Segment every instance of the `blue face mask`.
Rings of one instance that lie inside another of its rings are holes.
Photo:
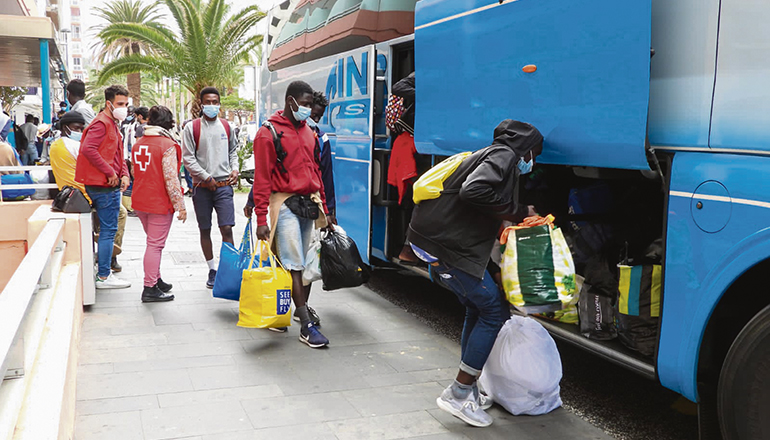
[[[217,117],[219,113],[220,107],[219,105],[202,105],[202,110],[205,116],[209,118],[213,118]]]
[[[126,119],[126,121],[130,121],[129,122],[133,120],[134,118],[134,116],[128,116]]]
[[[533,158],[528,161],[524,161],[524,160],[523,156],[519,161],[517,165],[521,175],[524,175],[529,173],[532,171],[534,163]]]
[[[82,138],[82,132],[71,132],[68,137],[73,140],[79,142],[80,142]]]
[[[292,97],[299,110],[295,111],[292,108],[292,111],[295,120],[299,122],[304,121],[308,119],[312,111],[310,107],[299,106],[299,105],[294,97]]]
[[[311,118],[308,118],[306,121],[307,125],[311,127],[312,128],[316,128],[317,126],[317,125],[316,121]]]

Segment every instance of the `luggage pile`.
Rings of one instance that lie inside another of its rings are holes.
[[[623,246],[616,243],[628,238],[616,232],[609,224],[579,220],[570,222],[566,233],[554,225],[555,218],[550,214],[546,217],[530,217],[520,224],[505,229],[500,238],[502,257],[501,265],[503,288],[511,304],[521,312],[564,323],[578,325],[580,333],[589,339],[608,341],[616,338],[627,347],[647,357],[654,356],[660,315],[662,282],[662,239],[655,240],[641,251],[631,252],[627,240]],[[570,190],[569,214],[579,218],[600,214],[605,205],[600,202],[611,194],[605,185]],[[613,258],[607,243],[613,243],[619,256]]]

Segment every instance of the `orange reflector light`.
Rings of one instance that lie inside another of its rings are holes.
[[[523,72],[528,73],[533,73],[537,70],[537,66],[535,65],[527,65],[522,68]]]

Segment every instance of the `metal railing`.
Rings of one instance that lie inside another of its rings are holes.
[[[24,189],[58,189],[58,186],[54,183],[45,183],[23,184],[3,184],[0,180],[0,192],[2,188],[19,190]],[[48,171],[52,170],[51,166],[0,166],[0,172],[5,172],[12,171],[10,172],[25,171]]]

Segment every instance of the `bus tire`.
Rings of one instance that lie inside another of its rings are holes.
[[[741,331],[730,347],[720,373],[717,401],[721,429],[724,440],[763,440],[770,439],[770,306],[767,306],[755,316]]]

